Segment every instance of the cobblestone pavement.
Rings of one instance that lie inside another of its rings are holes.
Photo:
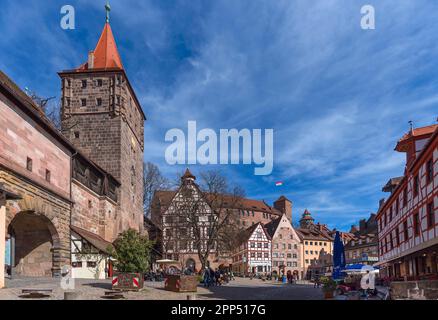
[[[235,278],[237,279],[224,286],[206,288],[199,286],[198,291],[195,295],[197,300],[273,300],[277,299],[282,300],[310,300],[323,299],[321,289],[316,289],[308,285],[299,285],[281,284],[255,279],[251,280],[247,278]],[[42,278],[21,278],[23,279],[6,280],[6,284],[7,288],[0,290],[0,300],[18,300],[25,299],[20,297],[23,289],[50,289],[54,290],[46,300],[59,300],[64,298],[64,291],[60,288],[60,279]],[[165,291],[163,282],[145,282],[145,288],[139,292],[124,292],[123,294],[126,299],[135,300],[186,300],[188,293],[177,293]],[[105,292],[111,289],[111,284],[110,280],[91,280],[75,279],[75,292],[79,294],[81,300],[104,300]]]

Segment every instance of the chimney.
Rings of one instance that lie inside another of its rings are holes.
[[[367,224],[366,219],[361,219],[363,220],[360,220],[359,226],[359,230],[361,233],[365,233],[367,228]]]
[[[278,210],[287,216],[290,221],[292,222],[292,202],[285,197],[286,196],[281,196],[279,199],[274,202],[274,208]]]
[[[88,69],[93,69],[94,67],[94,51],[90,51],[88,55]]]

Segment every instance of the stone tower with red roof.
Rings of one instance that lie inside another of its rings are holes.
[[[59,72],[62,82],[62,101],[61,112],[62,132],[74,145],[93,161],[117,179],[121,185],[118,191],[118,211],[116,215],[116,234],[129,228],[143,230],[143,163],[144,141],[144,126],[145,116],[133,88],[130,83],[120,57],[107,14],[107,20],[95,49],[88,54],[88,61],[75,69]]]

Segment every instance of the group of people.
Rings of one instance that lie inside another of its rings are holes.
[[[225,283],[227,283],[231,280],[234,280],[234,276],[232,272],[233,271],[227,271],[222,269],[218,269],[214,270],[211,268],[206,267],[203,273],[203,283],[204,287],[217,286],[219,286]]]

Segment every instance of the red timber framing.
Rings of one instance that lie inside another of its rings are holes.
[[[401,280],[422,278],[429,279],[436,277],[438,279],[437,265],[438,239],[437,211],[438,206],[438,130],[437,128],[422,150],[414,160],[408,162],[403,179],[388,199],[379,210],[377,217],[379,232],[379,259],[383,269],[383,273],[389,277]]]

